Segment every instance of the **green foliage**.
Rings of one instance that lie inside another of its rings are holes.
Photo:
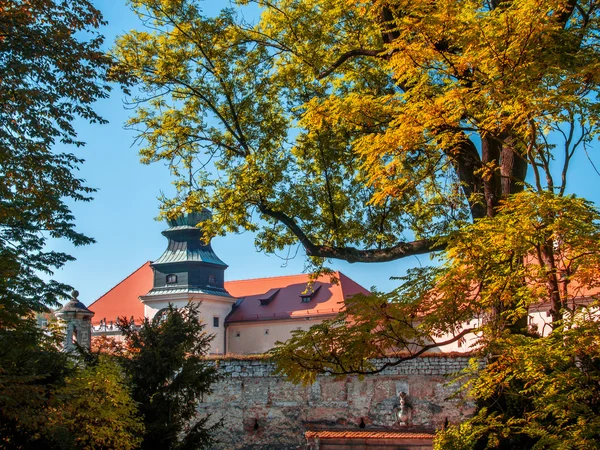
[[[374,293],[370,297],[360,296],[347,299],[345,309],[336,319],[325,321],[307,331],[295,331],[291,339],[272,350],[280,372],[296,381],[311,382],[318,373],[342,374],[347,373],[363,374],[377,372],[389,364],[399,364],[403,359],[414,357],[445,342],[453,343],[477,333],[479,350],[484,354],[494,353],[494,340],[504,337],[505,333],[527,316],[529,307],[541,303],[548,303],[560,313],[573,313],[578,300],[600,291],[600,213],[591,203],[578,198],[523,192],[502,202],[495,217],[481,219],[448,236],[445,253],[439,255],[440,266],[414,269],[401,279],[402,285],[390,294]],[[550,320],[546,328],[534,331],[546,334],[554,327]],[[371,364],[374,357],[388,362],[376,367]],[[396,352],[400,359],[388,359]]]
[[[78,117],[91,122],[106,122],[92,110],[92,102],[109,94],[105,75],[111,61],[100,49],[103,39],[96,31],[103,23],[101,13],[86,0],[63,1],[45,0],[2,0],[0,6],[0,174],[0,326],[9,326],[32,309],[38,311],[57,304],[56,298],[66,293],[66,286],[52,281],[46,283],[39,275],[40,271],[49,274],[73,258],[61,252],[47,251],[44,247],[47,238],[64,238],[76,245],[87,244],[94,241],[74,230],[74,220],[66,201],[88,201],[93,190],[74,174],[82,160],[73,154],[54,151],[53,146],[58,143],[82,146],[71,123]]]
[[[299,242],[319,268],[327,257],[356,262],[386,261],[438,250],[442,266],[412,270],[394,293],[349,299],[342,315],[295,336],[274,350],[280,372],[297,381],[310,382],[317,373],[362,374],[377,371],[445,342],[458,342],[472,333],[480,337],[482,355],[496,355],[496,340],[511,339],[509,331],[524,334],[529,306],[541,302],[550,303],[551,328],[559,335],[563,314],[574,314],[575,300],[599,289],[600,229],[598,211],[582,199],[564,197],[569,166],[577,150],[589,144],[598,134],[600,75],[598,36],[600,13],[598,2],[570,0],[480,1],[447,0],[424,3],[404,0],[312,0],[238,1],[238,6],[208,18],[193,0],[133,0],[131,5],[149,28],[120,37],[113,54],[120,62],[116,72],[137,78],[145,95],[134,99],[138,110],[128,123],[147,144],[141,153],[143,163],[167,162],[176,177],[179,198],[165,200],[166,216],[182,208],[210,207],[214,217],[203,224],[208,236],[244,229],[257,231],[257,248],[272,253]],[[245,23],[242,12],[252,2],[262,7],[257,23]],[[481,410],[489,424],[506,425],[496,411]],[[401,357],[373,365],[372,358],[387,358],[393,352]],[[471,422],[461,430],[462,435],[480,430]],[[529,430],[526,438],[541,442],[541,435]],[[511,386],[521,396],[526,385]],[[522,412],[513,411],[505,417],[521,418]]]
[[[184,308],[176,309],[171,306],[161,317],[150,320],[146,319],[139,328],[124,320],[117,322],[124,335],[126,351],[122,355],[121,362],[132,389],[132,397],[138,404],[145,428],[141,449],[195,449],[205,447],[214,441],[210,434],[218,427],[219,423],[210,424],[210,416],[197,419],[196,404],[203,395],[210,393],[210,386],[220,378],[216,369],[204,359],[209,347],[212,336],[204,332],[204,324],[201,323],[197,305],[189,304]]]
[[[144,430],[143,424],[131,395],[122,370],[112,358],[101,355],[95,364],[80,368],[65,380],[65,384],[55,391],[48,414],[47,432],[60,449],[110,449],[131,450],[139,448]]]
[[[47,441],[44,432],[49,416],[49,403],[53,392],[73,370],[65,354],[59,351],[60,336],[43,332],[32,318],[22,318],[15,329],[0,328],[0,447],[4,449],[26,449],[45,448]]]
[[[61,351],[62,335],[51,328],[44,330],[40,329],[32,318],[24,318],[15,329],[0,328],[0,447],[7,450],[40,449],[131,449],[138,448],[143,427],[137,415],[136,405],[129,393],[122,372],[115,362],[102,357],[97,361],[83,362]]]
[[[539,449],[600,449],[600,332],[596,317],[598,304],[594,303],[588,308],[581,308],[571,315],[546,338],[511,335],[494,341],[494,356],[486,366],[465,374],[470,380],[470,392],[478,402],[479,409],[476,415],[462,424],[450,427],[436,436],[436,449],[481,449],[485,448],[512,449],[524,448]]]
[[[428,3],[399,0],[357,1],[244,1],[214,17],[203,16],[200,2],[189,0],[138,0],[130,2],[148,29],[127,33],[118,40],[114,53],[120,64],[116,72],[136,77],[144,93],[133,100],[138,110],[128,123],[146,144],[141,153],[143,163],[168,162],[175,176],[180,197],[165,200],[165,215],[182,208],[209,207],[214,217],[203,225],[210,235],[246,229],[257,232],[257,248],[271,253],[300,242],[317,264],[327,257],[357,262],[387,261],[436,249],[440,237],[458,229],[465,220],[494,215],[501,199],[523,190],[528,169],[533,173],[533,189],[564,193],[567,169],[576,149],[588,144],[597,132],[599,76],[597,36],[599,12],[596,2],[537,0],[514,2],[446,0]],[[245,23],[244,14],[253,2],[262,8],[257,23]]]
[[[82,146],[72,122],[79,118],[94,123],[106,123],[91,107],[95,101],[108,95],[107,71],[112,65],[111,60],[101,49],[103,38],[96,30],[104,24],[100,12],[87,0],[60,1],[56,0],[0,0],[0,160],[0,447],[10,449],[70,448],[55,440],[50,425],[58,412],[63,413],[64,425],[74,431],[75,412],[60,400],[64,393],[69,403],[82,405],[86,398],[110,397],[118,391],[114,377],[102,365],[103,374],[95,373],[94,369],[77,367],[59,350],[60,336],[55,330],[40,330],[32,317],[37,312],[48,311],[67,290],[67,285],[42,279],[74,258],[64,253],[46,250],[47,238],[65,239],[76,245],[90,244],[94,240],[76,231],[73,217],[67,203],[71,201],[89,201],[93,190],[74,174],[83,160],[72,153],[56,151],[55,144]],[[100,448],[99,441],[110,442],[110,433],[88,415],[85,428],[91,439],[86,444],[71,442],[78,448]],[[116,412],[123,413],[127,423],[129,411],[119,405]],[[107,376],[107,386],[98,386],[99,376]],[[82,380],[92,381],[95,376],[95,387]],[[116,429],[111,437],[123,434]],[[103,448],[117,448],[105,443]]]

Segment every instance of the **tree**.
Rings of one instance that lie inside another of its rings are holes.
[[[179,208],[210,207],[214,216],[203,225],[209,235],[244,229],[257,231],[257,247],[270,253],[299,242],[319,268],[325,257],[357,262],[387,261],[444,248],[444,238],[470,221],[496,215],[502,199],[528,188],[564,195],[569,164],[577,149],[588,144],[598,130],[598,55],[595,43],[599,15],[597,2],[550,0],[515,2],[445,0],[434,4],[402,1],[258,2],[264,9],[257,25],[247,25],[229,8],[216,17],[204,17],[193,0],[172,1],[140,0],[131,3],[152,31],[132,31],[118,40],[114,53],[120,63],[117,72],[139,79],[146,97],[136,98],[138,112],[129,122],[147,144],[141,153],[143,162],[167,161],[178,179],[181,197],[165,201],[166,215]],[[548,289],[554,320],[560,319],[557,274],[549,276]],[[540,254],[548,267],[557,266],[550,241]],[[533,181],[526,184],[527,169]]]
[[[120,64],[116,72],[137,77],[147,97],[140,97],[136,115],[129,121],[147,145],[141,152],[143,162],[167,161],[178,178],[181,197],[165,201],[166,215],[179,208],[210,207],[214,217],[203,224],[208,235],[243,229],[257,231],[257,247],[270,253],[298,242],[319,267],[327,257],[355,262],[379,262],[444,249],[452,235],[474,220],[495,217],[505,199],[525,189],[564,195],[569,164],[577,149],[588,144],[598,131],[598,56],[595,44],[599,9],[595,2],[549,0],[513,2],[447,0],[433,4],[398,1],[258,2],[264,8],[256,25],[245,24],[230,8],[216,17],[206,17],[192,0],[171,1],[139,0],[131,3],[152,31],[133,31],[119,39],[114,52]],[[547,271],[547,293],[554,321],[561,318],[560,282],[553,242],[549,240],[538,251]],[[524,309],[506,325],[523,328]],[[527,169],[533,182],[526,183]]]
[[[435,448],[457,450],[492,448],[503,449],[600,448],[600,390],[598,386],[600,379],[600,355],[599,351],[600,335],[597,322],[591,315],[597,314],[593,308],[584,308],[571,315],[545,339],[520,335],[508,335],[494,343],[496,353],[502,355],[484,368],[474,366],[468,373],[471,393],[475,396],[479,407],[476,415],[463,423],[452,426],[437,435]]]
[[[62,449],[113,449],[130,450],[137,449],[141,443],[144,428],[135,403],[132,399],[123,373],[116,361],[101,354],[94,363],[80,369],[66,379],[66,383],[54,392],[47,415],[46,433]]]
[[[450,235],[445,243],[446,251],[440,255],[441,265],[420,267],[409,272],[398,289],[388,294],[376,293],[347,300],[345,310],[334,319],[326,321],[308,331],[296,331],[292,339],[273,350],[281,371],[296,381],[313,381],[316,374],[326,372],[334,375],[375,373],[419,355],[446,342],[454,342],[476,332],[481,357],[495,357],[498,346],[517,319],[527,315],[532,306],[549,302],[548,279],[556,275],[560,280],[559,301],[562,314],[574,315],[584,300],[589,301],[600,292],[600,213],[591,203],[578,198],[523,192],[503,201],[495,217],[481,219]],[[539,256],[548,241],[553,242],[557,266],[549,268]],[[526,334],[547,335],[553,326],[562,327],[563,320],[556,323],[550,320],[546,330],[529,330]],[[401,354],[399,359],[390,350]],[[375,366],[372,360],[379,360],[379,365]]]
[[[59,143],[82,147],[72,123],[78,116],[91,122],[106,123],[92,108],[93,101],[108,96],[107,72],[112,61],[100,48],[104,38],[96,31],[104,23],[100,12],[85,0],[66,2],[50,0],[1,0],[0,5],[0,133],[0,295],[2,302],[0,310],[0,326],[10,326],[32,310],[38,311],[57,304],[57,298],[65,294],[67,287],[54,281],[46,282],[39,276],[40,272],[49,274],[73,258],[64,253],[45,250],[46,238],[64,238],[76,245],[90,244],[94,240],[75,231],[72,217],[67,201],[88,201],[93,190],[74,174],[82,160],[73,154],[55,151],[54,146]]]
[[[4,449],[38,449],[47,447],[48,442],[44,432],[49,414],[49,402],[55,389],[62,384],[65,378],[73,372],[73,368],[69,362],[67,355],[59,351],[60,337],[40,329],[33,320],[24,319],[19,327],[10,330],[0,326],[0,447]]]
[[[56,151],[55,144],[82,146],[73,125],[76,118],[99,123],[105,122],[92,108],[93,101],[108,96],[107,72],[112,60],[100,49],[103,39],[97,30],[104,23],[100,12],[87,0],[60,1],[50,0],[0,0],[0,436],[1,448],[44,448],[55,445],[45,433],[51,397],[76,370],[59,348],[60,336],[37,327],[33,314],[57,305],[57,299],[66,293],[68,286],[52,281],[45,281],[40,274],[51,275],[54,270],[74,258],[62,252],[48,251],[45,247],[48,238],[63,238],[76,245],[90,244],[94,240],[75,231],[74,220],[68,205],[69,201],[89,201],[92,191],[75,173],[82,160],[72,153]]]
[[[145,319],[139,328],[125,319],[119,320],[118,324],[125,338],[125,350],[121,357],[121,363],[129,380],[132,390],[132,397],[138,403],[145,427],[141,449],[194,449],[209,445],[215,440],[210,434],[219,424],[210,425],[210,416],[197,419],[196,403],[204,395],[210,393],[210,386],[219,379],[216,368],[208,364],[204,357],[209,348],[212,336],[203,331],[204,327],[200,319],[197,305],[189,304],[184,308],[176,309],[172,306],[163,314],[151,320]]]
[[[258,231],[257,246],[268,253],[300,241],[308,256],[360,262],[386,261],[435,250],[439,239],[466,220],[494,215],[501,199],[523,190],[527,168],[533,173],[533,189],[564,192],[566,171],[576,146],[588,142],[597,130],[598,53],[595,43],[599,8],[595,2],[552,0],[513,2],[445,0],[434,4],[393,0],[369,2],[327,1],[263,1],[260,19],[256,25],[247,25],[230,8],[216,17],[202,17],[200,6],[191,0],[136,0],[131,4],[151,31],[133,31],[121,37],[114,52],[122,72],[137,77],[146,95],[135,99],[139,107],[129,123],[147,144],[141,153],[143,162],[167,161],[177,176],[182,198],[167,201],[165,207],[203,205],[213,210],[213,219],[204,225],[211,234],[247,229]],[[551,165],[558,154],[564,160],[556,182]],[[562,147],[548,140],[554,134],[565,137]]]
[[[122,372],[115,362],[104,357],[88,361],[74,354],[68,354],[61,351],[62,336],[51,329],[40,329],[33,320],[26,320],[13,330],[0,329],[0,438],[0,447],[7,450],[40,449],[130,449],[138,447],[143,427],[137,413],[136,405],[129,394]]]
[[[573,307],[576,286],[597,287],[598,213],[589,203],[565,196],[570,163],[577,150],[586,147],[598,133],[599,49],[598,45],[599,5],[594,1],[563,0],[410,2],[402,0],[350,1],[258,1],[262,13],[256,24],[248,24],[232,9],[207,18],[193,0],[135,0],[132,5],[151,30],[130,32],[119,40],[113,54],[121,61],[118,71],[138,78],[143,90],[129,124],[146,144],[141,154],[143,162],[167,161],[178,180],[179,198],[165,200],[166,216],[179,208],[210,207],[214,217],[203,224],[208,236],[243,229],[257,231],[257,248],[271,253],[299,242],[318,268],[330,257],[353,262],[382,262],[435,251],[443,266],[412,270],[396,292],[351,299],[338,319],[295,334],[293,339],[275,351],[282,371],[296,380],[310,381],[317,373],[371,373],[382,369],[369,360],[398,350],[411,358],[443,342],[457,342],[470,332],[480,332],[482,355],[501,358],[502,347],[492,345],[509,333],[526,334],[527,307],[540,300],[551,304],[552,327],[560,331],[563,318]],[[251,1],[237,2],[243,10]]]

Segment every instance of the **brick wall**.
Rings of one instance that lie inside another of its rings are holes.
[[[218,360],[220,370],[226,375],[225,379],[214,386],[214,392],[203,399],[199,406],[199,414],[211,413],[214,420],[223,419],[223,425],[217,434],[222,443],[218,448],[229,449],[291,449],[302,448],[305,444],[304,432],[310,428],[333,428],[357,429],[362,419],[367,429],[386,428],[408,431],[426,428],[433,429],[438,428],[447,420],[452,423],[459,422],[472,412],[472,404],[459,395],[455,396],[459,386],[451,381],[451,375],[465,368],[469,361],[469,356],[428,356],[404,362],[377,375],[366,376],[362,380],[354,376],[348,376],[341,379],[326,376],[318,377],[315,383],[309,386],[295,385],[278,376],[272,375],[274,365],[267,360]],[[407,392],[412,408],[412,419],[409,425],[397,424],[395,413],[399,392]]]

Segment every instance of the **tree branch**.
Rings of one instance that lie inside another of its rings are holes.
[[[317,75],[317,79],[322,79],[329,75],[336,69],[348,60],[356,56],[368,56],[383,57],[382,54],[385,50],[381,49],[355,49],[347,52],[342,55],[328,68],[324,70]]]
[[[351,263],[359,262],[365,263],[388,262],[406,257],[428,253],[433,251],[442,250],[445,246],[432,239],[427,239],[417,240],[410,242],[403,242],[391,247],[376,249],[361,250],[354,247],[337,247],[326,245],[318,245],[311,241],[294,219],[281,212],[273,210],[263,204],[258,204],[257,206],[260,212],[275,219],[285,225],[298,239],[305,249],[308,256],[344,260]]]
[[[468,334],[476,330],[473,328],[465,328],[460,333],[445,341],[439,342],[434,342],[431,344],[425,345],[415,353],[409,353],[408,355],[395,358],[383,364],[375,369],[355,369],[345,370],[343,369],[339,371],[329,369],[325,369],[323,373],[335,376],[346,375],[371,375],[380,373],[388,368],[397,366],[406,361],[414,359],[435,348],[451,344],[458,341]]]

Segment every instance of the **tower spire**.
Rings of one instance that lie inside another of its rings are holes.
[[[224,287],[224,271],[228,267],[214,252],[210,242],[203,242],[203,231],[197,226],[200,222],[210,219],[211,214],[207,209],[203,209],[199,212],[193,212],[182,214],[173,219],[168,220],[169,228],[161,233],[168,239],[167,250],[155,261],[151,265],[154,270],[154,282],[152,290],[146,296],[161,295],[175,293],[179,294],[188,293],[202,293],[230,297]]]

